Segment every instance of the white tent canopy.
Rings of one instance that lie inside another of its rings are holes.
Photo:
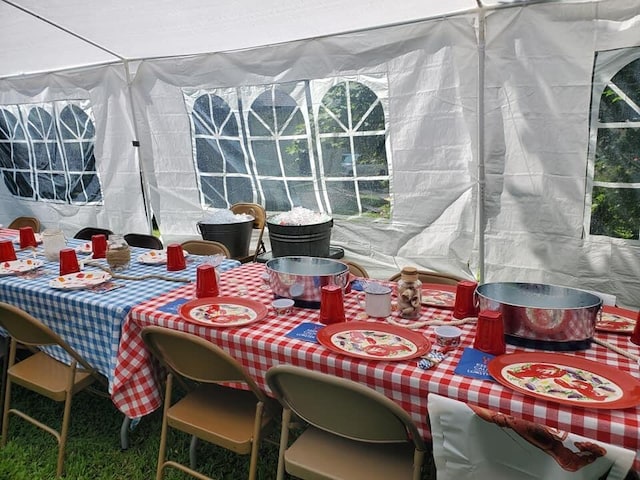
[[[200,93],[212,91],[247,102],[255,99],[267,84],[289,85],[291,95],[317,113],[319,96],[342,78],[357,81],[375,91],[385,112],[385,147],[389,161],[390,217],[376,220],[358,216],[336,216],[331,240],[381,278],[408,264],[491,281],[538,281],[615,293],[622,305],[640,306],[640,263],[637,241],[589,234],[589,204],[594,183],[592,97],[640,48],[640,12],[637,1],[488,2],[421,0],[394,2],[375,0],[330,1],[326,0],[207,2],[200,0],[127,2],[0,0],[0,106],[49,105],[70,100],[90,103],[95,127],[95,167],[102,187],[103,201],[96,204],[26,200],[17,197],[0,181],[0,224],[20,215],[37,215],[45,226],[60,225],[69,234],[88,224],[125,233],[149,229],[149,212],[154,212],[165,242],[198,235],[195,225],[205,211],[198,186],[189,106]]]

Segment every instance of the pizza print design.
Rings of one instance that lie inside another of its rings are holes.
[[[587,403],[594,402],[604,403],[616,401],[623,396],[623,391],[619,386],[606,378],[583,369],[553,364],[524,362],[526,363],[517,363],[504,367],[502,371],[503,378],[513,385],[522,389],[528,390],[541,396]]]
[[[450,291],[427,289],[422,289],[422,298],[421,303],[424,305],[431,305],[436,306],[449,307],[453,308],[455,303],[455,293]]]
[[[12,275],[33,270],[43,265],[42,261],[35,259],[19,259],[19,260],[0,262],[0,276]]]
[[[417,350],[417,346],[409,340],[397,335],[372,329],[370,330],[350,330],[334,334],[331,338],[331,343],[344,352],[377,359],[386,358],[395,359],[409,357],[415,354]]]
[[[596,323],[596,329],[603,331],[623,333],[632,333],[636,324],[635,320],[614,313],[606,312],[602,312],[601,317]]]
[[[257,319],[257,313],[252,309],[243,305],[227,304],[222,303],[218,304],[206,304],[194,307],[187,313],[192,319],[201,323],[219,326],[233,326],[242,325],[253,322]]]

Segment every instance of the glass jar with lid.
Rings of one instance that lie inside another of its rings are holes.
[[[399,314],[404,318],[414,319],[420,316],[421,307],[422,283],[419,279],[418,272],[415,267],[404,267],[401,272],[401,277],[398,281],[397,286],[397,301]]]
[[[115,272],[126,270],[129,266],[130,260],[130,248],[123,235],[119,234],[111,234],[108,239],[106,257],[107,262],[111,270]]]

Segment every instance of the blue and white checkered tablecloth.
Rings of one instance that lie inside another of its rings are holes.
[[[130,280],[114,279],[113,283],[123,285],[110,291],[78,290],[61,290],[50,287],[48,283],[59,275],[59,263],[47,261],[43,255],[37,256],[44,261],[43,275],[33,278],[29,275],[0,277],[0,301],[18,306],[37,318],[50,327],[101,373],[107,377],[111,386],[119,345],[122,326],[131,308],[135,305],[184,285],[183,283],[158,279]],[[130,268],[121,273],[128,276],[158,275],[176,278],[187,278],[195,283],[196,267],[208,258],[192,255],[187,256],[187,269],[175,272],[168,272],[165,265],[147,265],[137,262],[137,257],[148,250],[132,247]],[[225,271],[240,265],[239,261],[224,259],[218,271]],[[47,350],[53,356],[63,361],[68,361],[66,354],[57,348]],[[74,248],[83,245],[84,241],[69,239],[67,245]],[[31,257],[31,252],[24,251],[17,254],[19,259]],[[101,271],[96,267],[86,266],[83,271]],[[108,266],[103,258],[99,263]],[[40,245],[38,252],[43,253]],[[77,255],[82,261],[83,255]]]

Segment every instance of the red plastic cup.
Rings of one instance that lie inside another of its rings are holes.
[[[14,261],[17,260],[15,249],[12,240],[5,240],[0,242],[0,262]]]
[[[212,264],[202,264],[197,267],[196,272],[196,298],[215,297],[219,295],[219,290],[215,268]]]
[[[77,258],[75,250],[71,248],[65,248],[60,250],[59,254],[60,258],[60,263],[59,272],[60,276],[78,272],[80,271],[80,267]]]
[[[29,226],[19,228],[19,232],[20,248],[35,247],[37,246],[35,235],[33,228]]]
[[[186,268],[186,262],[183,249],[180,244],[175,243],[167,246],[167,271],[177,271],[182,270]]]
[[[475,292],[478,284],[474,281],[463,280],[457,283],[455,300],[453,313],[453,317],[459,319],[476,316],[478,312],[477,306],[475,300]]]
[[[474,348],[481,351],[494,355],[500,355],[505,353],[506,349],[504,333],[504,326],[501,312],[495,311],[484,310],[479,312],[477,324],[476,335],[474,341]]]
[[[320,322],[326,325],[345,321],[345,314],[342,288],[336,285],[326,285],[321,288],[320,318]]]
[[[634,329],[634,330],[630,338],[631,342],[637,345],[640,345],[640,313],[639,311],[638,316]]]
[[[97,234],[91,236],[93,258],[95,259],[102,258],[106,258],[107,244],[107,239],[106,235],[102,234]]]

